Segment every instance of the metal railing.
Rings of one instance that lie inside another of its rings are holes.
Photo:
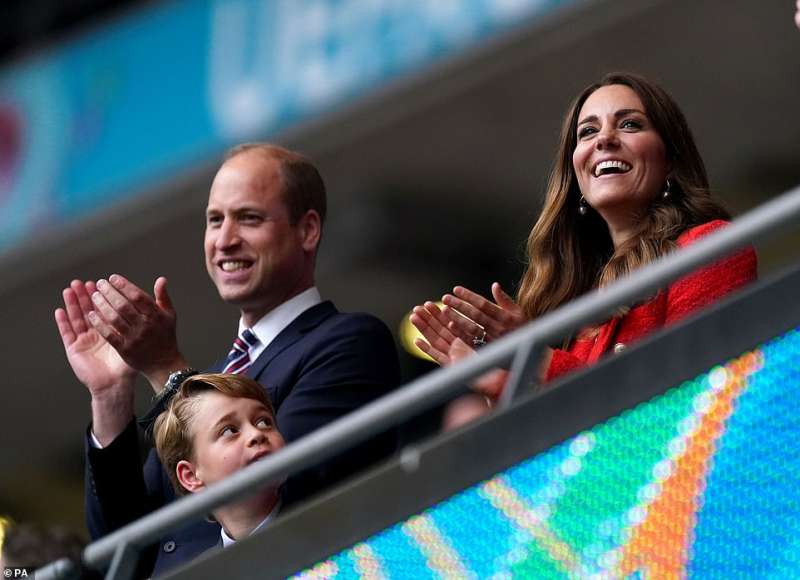
[[[522,393],[520,386],[533,384],[541,348],[589,324],[603,320],[621,306],[646,297],[679,277],[745,246],[774,236],[800,218],[800,187],[799,186],[739,217],[729,226],[638,270],[625,279],[579,298],[484,347],[476,355],[448,368],[439,369],[307,435],[276,453],[236,473],[201,493],[180,499],[88,545],[82,554],[85,566],[98,569],[110,564],[106,579],[113,580],[131,578],[140,550],[182,525],[200,518],[211,511],[268,483],[310,467],[442,403],[467,390],[466,384],[491,368],[510,365],[511,371],[499,407],[505,408]],[[59,561],[37,571],[37,580],[64,579],[75,573],[68,561]]]

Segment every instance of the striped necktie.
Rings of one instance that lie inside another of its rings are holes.
[[[238,374],[243,372],[254,362],[250,359],[249,350],[254,347],[259,343],[259,339],[253,334],[251,330],[246,328],[241,333],[235,340],[231,350],[226,359],[222,373]]]

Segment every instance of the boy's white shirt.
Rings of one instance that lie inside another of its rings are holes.
[[[265,526],[271,521],[276,518],[281,506],[281,502],[280,498],[269,514],[251,531],[249,535],[252,535]],[[237,541],[230,537],[225,531],[224,527],[220,526],[221,530],[221,536],[223,548],[226,548]]]

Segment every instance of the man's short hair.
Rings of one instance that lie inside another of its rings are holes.
[[[182,460],[194,461],[194,442],[191,429],[197,410],[198,396],[209,391],[217,391],[229,397],[253,399],[263,404],[274,419],[275,412],[263,386],[247,376],[240,374],[202,373],[190,377],[185,380],[165,410],[157,418],[154,425],[154,437],[157,453],[172,483],[177,495],[184,495],[188,493],[178,481],[176,471],[177,464]]]
[[[294,225],[305,215],[308,210],[314,210],[320,215],[320,225],[324,224],[327,206],[325,184],[317,169],[310,160],[302,154],[268,143],[255,142],[241,144],[229,149],[224,157],[225,161],[246,152],[258,152],[270,158],[280,162],[283,187],[282,198],[288,209],[290,222]]]

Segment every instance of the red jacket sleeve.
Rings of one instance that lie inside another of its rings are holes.
[[[665,324],[669,324],[681,319],[697,310],[714,303],[733,291],[756,279],[757,275],[757,258],[753,248],[749,247],[730,256],[724,258],[710,265],[697,270],[673,283],[669,288],[667,294],[667,310]],[[727,222],[717,220],[691,229],[682,235],[678,240],[679,247],[687,246],[713,231],[726,226]]]

